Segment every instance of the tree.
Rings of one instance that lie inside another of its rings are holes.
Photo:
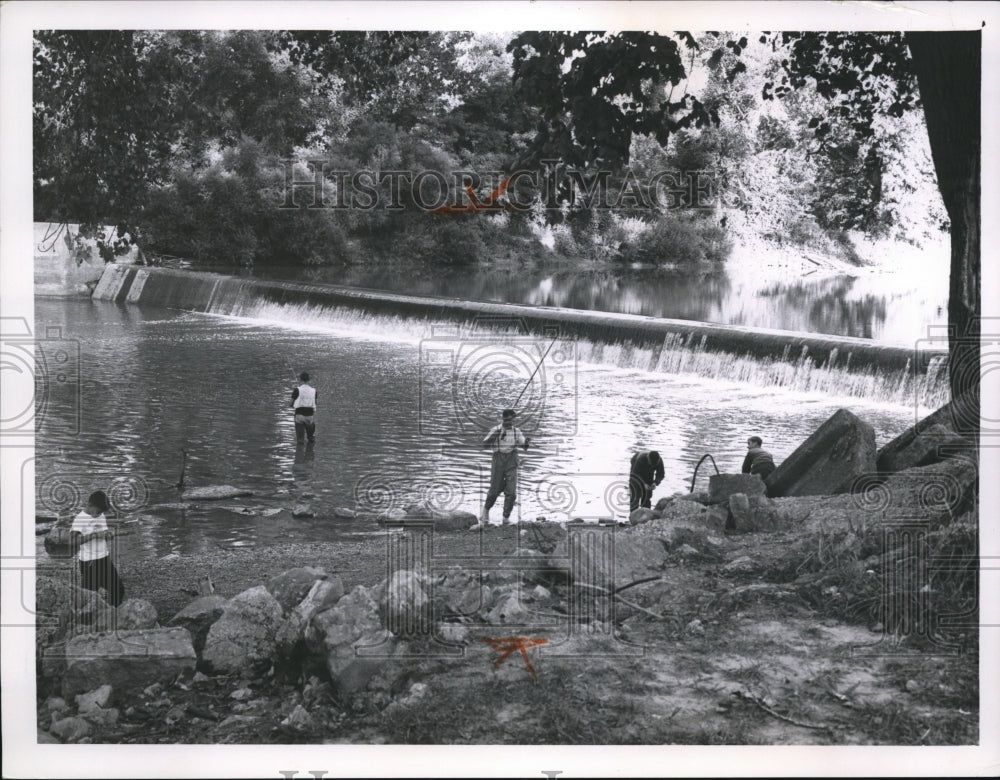
[[[973,32],[861,33],[786,33],[763,38],[790,47],[782,83],[765,88],[763,97],[780,96],[812,84],[823,96],[841,99],[840,116],[847,117],[859,137],[869,137],[877,113],[899,116],[922,101],[939,187],[952,224],[951,282],[949,300],[949,373],[953,399],[967,392],[978,396],[980,316],[980,151],[981,33]],[[543,119],[530,154],[533,161],[552,156],[573,165],[612,165],[627,161],[632,134],[653,134],[663,145],[672,133],[687,126],[703,126],[718,119],[701,101],[685,92],[678,100],[673,93],[690,72],[675,38],[648,33],[531,32],[517,36],[509,45],[514,54],[514,79],[539,109]],[[739,55],[748,42],[727,40],[712,56],[721,60],[727,52]],[[831,131],[828,119],[818,118],[814,130],[820,140]],[[978,401],[974,418],[955,422],[970,432],[978,432]],[[689,33],[675,34],[689,52],[699,45]],[[738,60],[730,70],[735,74],[746,69]]]

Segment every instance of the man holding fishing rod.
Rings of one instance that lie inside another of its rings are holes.
[[[506,408],[502,413],[502,423],[492,428],[482,442],[482,447],[492,447],[492,457],[490,487],[486,499],[480,523],[485,526],[489,520],[489,513],[502,491],[504,493],[503,516],[503,524],[508,525],[516,496],[518,457],[517,448],[529,449],[530,440],[522,431],[514,426],[515,410]]]
[[[516,414],[514,408],[507,408],[502,411],[502,423],[493,427],[482,441],[482,447],[492,447],[491,480],[479,524],[473,528],[483,528],[489,523],[489,513],[502,491],[504,495],[503,514],[503,525],[509,524],[511,514],[516,498],[518,459],[517,448],[528,449],[531,440],[513,425]],[[557,336],[549,345],[518,395],[512,406],[516,406],[535,377],[558,338]]]

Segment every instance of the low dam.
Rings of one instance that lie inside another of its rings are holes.
[[[112,264],[107,267],[93,293],[94,299],[309,326],[331,323],[348,324],[359,317],[375,317],[412,331],[412,322],[454,324],[465,334],[504,334],[571,339],[578,344],[578,360],[653,371],[739,381],[765,387],[772,386],[936,408],[947,400],[946,350],[923,350],[878,344],[872,340],[593,311],[418,296],[336,286],[247,279],[200,272]]]

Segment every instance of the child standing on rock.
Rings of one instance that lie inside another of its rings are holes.
[[[87,507],[74,518],[71,528],[71,542],[77,553],[82,587],[96,592],[102,586],[107,594],[107,602],[116,607],[124,600],[124,587],[113,564],[106,541],[113,536],[107,525],[105,513],[110,507],[105,491],[98,490],[90,494]]]

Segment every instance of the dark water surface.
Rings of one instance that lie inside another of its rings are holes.
[[[36,501],[39,512],[73,510],[91,489],[105,487],[130,519],[121,541],[123,554],[144,557],[291,541],[328,540],[378,532],[370,522],[333,516],[339,507],[374,511],[398,507],[417,497],[478,513],[485,491],[489,457],[478,445],[493,412],[512,401],[525,380],[478,365],[456,391],[453,365],[427,366],[421,340],[434,336],[423,324],[384,326],[360,316],[352,322],[271,323],[85,300],[36,300],[36,326],[41,334],[54,325],[79,348],[79,393],[51,392],[36,435]],[[689,488],[693,467],[704,453],[712,453],[722,471],[739,471],[747,435],[758,433],[780,462],[840,406],[847,405],[875,427],[880,446],[914,421],[913,408],[615,366],[593,358],[548,379],[542,400],[535,383],[518,406],[537,410],[523,420],[535,444],[524,457],[517,511],[523,519],[621,516],[627,512],[627,459],[638,448],[659,448],[668,474],[653,499]],[[298,371],[310,370],[319,393],[317,442],[312,448],[296,447],[288,401]],[[252,489],[255,496],[180,508],[177,488],[183,449],[188,450],[187,486],[226,484]],[[293,520],[289,508],[305,493],[317,517]],[[706,484],[709,468],[702,468],[698,486]]]

